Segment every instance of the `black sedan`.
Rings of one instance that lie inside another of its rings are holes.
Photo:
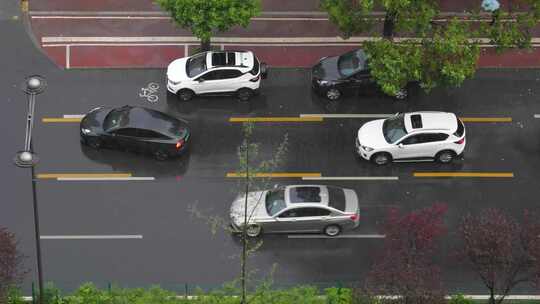
[[[182,154],[188,147],[190,132],[186,122],[157,111],[140,107],[125,106],[119,108],[99,107],[92,110],[83,117],[80,126],[81,142],[96,149],[108,147],[153,155],[157,160],[164,160]]]
[[[359,49],[344,54],[340,56],[328,57],[322,58],[312,69],[312,86],[315,91],[320,94],[331,100],[337,100],[345,94],[362,90],[367,91],[380,90],[371,76],[366,55],[363,50]],[[404,99],[407,95],[407,90],[402,88],[394,97],[398,99]]]

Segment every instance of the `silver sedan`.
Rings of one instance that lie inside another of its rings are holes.
[[[265,233],[324,233],[329,236],[335,236],[346,230],[356,228],[359,224],[360,214],[357,194],[354,190],[321,185],[292,185],[281,187],[276,187],[272,190],[258,191],[240,195],[233,202],[230,210],[231,224],[235,231],[240,232],[243,226],[247,222],[247,234],[251,237],[255,237]],[[247,198],[247,212],[245,207]],[[247,221],[245,215],[247,214]]]

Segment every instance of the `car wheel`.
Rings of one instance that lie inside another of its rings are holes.
[[[250,237],[257,237],[261,234],[262,230],[262,227],[258,225],[254,224],[252,224],[248,226],[246,230],[246,234]]]
[[[334,88],[330,88],[326,93],[326,97],[330,100],[335,101],[333,100],[337,100],[341,97],[341,93],[338,89]]]
[[[98,138],[92,137],[90,137],[85,139],[85,143],[89,146],[95,149],[100,149],[103,145],[102,141]]]
[[[195,94],[192,90],[186,89],[181,89],[177,94],[179,100],[184,101],[188,101],[192,99]]]
[[[339,235],[341,232],[341,227],[338,225],[329,225],[324,228],[324,233],[327,235],[332,237],[335,236]]]
[[[455,157],[455,153],[452,151],[447,150],[437,153],[436,158],[436,160],[440,163],[442,163],[447,164],[452,162]]]
[[[379,165],[385,165],[392,161],[390,154],[383,152],[382,152],[374,154],[371,158],[371,161],[376,164]]]
[[[169,157],[169,155],[165,152],[161,150],[158,150],[154,152],[154,156],[156,160],[162,161],[167,160]]]
[[[247,88],[243,88],[238,90],[237,95],[238,99],[242,101],[247,101],[252,97],[253,93],[253,91]]]
[[[406,88],[401,88],[403,89],[398,90],[395,95],[395,98],[399,100],[403,100],[407,98],[408,94],[408,92]]]

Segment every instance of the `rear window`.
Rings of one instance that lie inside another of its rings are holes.
[[[462,137],[464,133],[465,129],[463,124],[461,120],[459,118],[455,118],[457,119],[457,126],[458,124],[457,131],[453,134],[457,137]]]
[[[345,211],[345,194],[343,190],[344,189],[333,187],[328,187],[329,199],[329,206],[336,209],[341,211]]]
[[[289,199],[291,203],[297,203],[312,202],[317,203],[321,202],[320,189],[319,187],[293,187],[295,188],[290,188],[289,193]]]
[[[260,65],[258,60],[254,55],[254,64],[252,70],[250,70],[250,73],[255,76],[256,75],[259,73],[259,65]]]

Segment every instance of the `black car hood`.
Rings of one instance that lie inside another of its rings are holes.
[[[312,78],[315,78],[323,80],[337,80],[342,78],[342,76],[339,72],[338,68],[338,64],[339,56],[335,56],[333,57],[329,57],[321,59],[312,69]]]
[[[83,117],[80,124],[81,129],[83,128],[91,130],[92,132],[103,131],[103,124],[104,120],[107,115],[113,108],[107,107],[99,107],[92,110]]]

